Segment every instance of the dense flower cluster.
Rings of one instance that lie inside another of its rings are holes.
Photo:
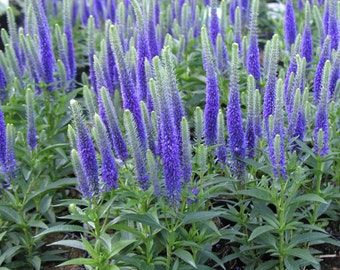
[[[306,122],[314,123],[312,141],[315,153],[325,156],[329,150],[328,103],[338,100],[340,51],[339,46],[339,21],[336,0],[311,6],[311,1],[298,1],[298,10],[305,10],[301,28],[297,24],[293,0],[286,0],[283,29],[284,39],[276,34],[265,45],[262,62],[258,35],[259,7],[262,1],[204,1],[204,5],[198,0],[171,2],[165,12],[160,11],[166,1],[148,1],[143,4],[136,0],[126,1],[63,1],[62,27],[56,26],[52,36],[47,16],[57,16],[59,1],[52,1],[48,4],[41,0],[25,1],[25,16],[23,28],[18,30],[11,9],[7,10],[9,33],[1,33],[6,42],[5,50],[0,52],[0,99],[3,103],[10,94],[6,89],[11,86],[26,90],[27,122],[27,144],[30,150],[34,150],[37,144],[34,110],[35,106],[34,95],[40,95],[43,91],[74,90],[77,77],[77,62],[73,27],[81,23],[87,30],[87,62],[89,80],[83,77],[85,114],[78,101],[72,100],[71,105],[73,125],[68,131],[73,150],[71,156],[83,196],[89,198],[103,190],[110,190],[119,186],[119,175],[122,167],[133,163],[138,184],[144,190],[152,186],[159,196],[164,192],[170,203],[175,204],[179,201],[182,188],[194,184],[196,173],[193,168],[193,158],[207,152],[224,167],[229,167],[232,175],[240,179],[244,177],[246,168],[245,158],[256,159],[259,153],[258,148],[261,143],[270,159],[274,177],[288,178],[284,153],[298,150],[297,140],[303,141],[306,136]],[[205,76],[205,98],[204,113],[199,107],[194,111],[195,136],[191,136],[191,111],[182,102],[186,90],[177,81],[187,77],[177,78],[176,68],[180,66],[188,48],[201,49],[202,70]],[[12,125],[6,125],[1,111],[0,118],[0,158],[1,170],[8,175],[15,175],[15,157],[12,148],[14,138]],[[307,119],[307,104],[315,109],[316,120]],[[32,85],[25,85],[24,80],[27,76],[33,81]],[[313,92],[314,101],[309,100],[309,92]],[[319,37],[315,37],[313,31],[318,31]],[[312,44],[320,44],[319,48],[314,48]],[[243,87],[247,79],[249,87]],[[122,97],[122,107],[118,102]],[[100,29],[105,34],[100,36]]]

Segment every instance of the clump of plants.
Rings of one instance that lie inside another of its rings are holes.
[[[336,235],[327,229],[329,224],[339,222],[340,140],[339,78],[340,74],[339,7],[338,1],[285,1],[283,11],[275,11],[276,20],[260,16],[269,6],[259,1],[194,0],[156,1],[119,0],[89,1],[68,0],[56,1],[32,0],[7,9],[8,30],[1,29],[1,37],[4,47],[0,52],[0,174],[2,187],[0,191],[0,269],[49,269],[56,266],[82,265],[87,269],[313,269],[320,269],[324,255],[320,245],[340,246]],[[70,249],[81,250],[83,255],[70,258],[66,255]],[[23,15],[23,24],[16,23],[16,13]]]

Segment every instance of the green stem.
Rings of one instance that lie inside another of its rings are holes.
[[[27,191],[21,203],[20,200],[17,190],[17,189],[14,188],[14,195],[16,199],[16,206],[18,214],[19,214],[21,226],[22,226],[25,238],[25,246],[27,251],[28,257],[28,258],[32,259],[33,257],[33,250],[32,237],[28,229],[29,227],[26,220],[25,219],[23,208],[26,202],[26,198],[28,193]],[[32,184],[30,183],[28,190],[29,191]]]
[[[285,193],[286,189],[284,181],[280,176],[280,183],[281,189],[279,197],[277,201],[277,211],[279,223],[279,268],[280,270],[284,270],[285,249],[285,241],[284,237],[285,233]]]
[[[317,195],[321,195],[321,191],[322,179],[323,173],[324,163],[321,156],[319,155],[317,158],[317,163],[316,182],[316,193]],[[317,214],[320,203],[316,201],[315,203],[314,201],[314,208],[313,215],[311,223],[313,225],[317,224],[316,223],[318,218]]]

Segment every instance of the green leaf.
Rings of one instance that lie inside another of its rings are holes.
[[[265,234],[263,233],[269,232],[275,229],[272,226],[268,225],[263,225],[265,226],[260,226],[254,229],[249,238],[248,241],[251,241],[260,235]]]
[[[134,240],[122,240],[117,242],[116,242],[113,244],[112,245],[111,250],[109,255],[109,259],[116,255],[117,254],[123,249],[134,242],[136,241]]]
[[[262,201],[271,202],[272,202],[272,196],[269,190],[262,189],[258,188],[254,188],[247,190],[243,190],[239,191],[239,193],[245,195],[256,198]]]
[[[133,234],[138,237],[143,238],[144,236],[144,234],[140,231],[125,224],[116,224],[110,227],[110,228],[114,229],[128,232]]]
[[[97,259],[100,255],[95,249],[92,245],[86,238],[82,237],[82,242],[86,250],[92,258]]]
[[[205,211],[200,211],[202,212],[190,213],[186,214],[183,219],[180,225],[192,224],[196,222],[207,221],[209,221],[215,217],[216,217],[222,214],[223,212]]]
[[[86,249],[83,243],[77,240],[59,240],[61,241],[54,242],[48,245],[48,246],[57,245],[67,246],[70,247],[82,250],[86,250]]]
[[[287,250],[287,254],[291,256],[299,258],[311,263],[315,264],[319,264],[318,263],[317,259],[312,256],[309,250],[305,249],[298,248],[295,248]]]
[[[166,229],[166,228],[154,219],[151,217],[147,215],[135,214],[125,214],[127,215],[122,216],[122,220],[130,220],[151,226],[151,227],[161,229]]]
[[[41,196],[45,194],[50,192],[51,190],[58,189],[65,186],[73,186],[77,184],[78,183],[77,178],[64,178],[54,182],[50,183],[46,186],[40,189],[36,192],[31,194],[28,199],[30,200],[36,198],[37,196]]]
[[[321,202],[319,203],[327,204],[327,200],[326,202],[323,198],[316,194],[305,194],[300,196],[299,196],[295,198],[291,201],[291,204],[299,202]],[[309,206],[309,203],[308,204]]]
[[[3,219],[14,222],[15,223],[20,224],[21,222],[19,214],[16,211],[9,207],[4,206],[0,206],[0,215],[1,215]]]
[[[263,263],[260,263],[262,264],[255,269],[256,270],[264,270],[275,269],[275,266],[277,266],[278,262],[277,260],[270,260],[268,261],[267,261]]]
[[[72,265],[89,265],[96,266],[97,264],[97,263],[94,259],[90,258],[75,258],[77,259],[72,259],[58,265],[58,267]]]
[[[76,225],[58,225],[49,228],[42,232],[36,235],[35,238],[39,238],[48,234],[52,233],[56,233],[73,232],[87,232],[83,227]]]
[[[20,246],[16,246],[9,248],[2,254],[1,253],[0,260],[0,265],[8,258],[10,258],[16,255],[18,252],[22,247]]]
[[[187,251],[183,249],[178,249],[173,252],[174,256],[175,255],[190,265],[196,269],[197,269],[197,267],[194,260],[192,255]]]
[[[48,229],[48,227],[43,221],[39,220],[31,219],[28,223],[29,226],[32,227],[46,229]]]
[[[8,231],[3,231],[5,232],[0,233],[0,242],[4,236],[7,232]]]
[[[39,270],[41,267],[41,259],[37,256],[35,256],[31,259],[29,259],[30,264],[37,270]]]
[[[319,232],[309,232],[305,233],[297,234],[297,236],[292,239],[292,243],[295,247],[295,245],[308,243],[312,241],[318,240],[322,240],[329,237],[329,235],[325,233]]]

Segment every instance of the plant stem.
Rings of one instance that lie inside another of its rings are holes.
[[[286,192],[284,179],[280,176],[280,184],[281,188],[278,200],[277,201],[277,211],[279,223],[279,268],[280,270],[284,270],[285,249],[285,241],[284,237],[285,233],[285,190]]]

